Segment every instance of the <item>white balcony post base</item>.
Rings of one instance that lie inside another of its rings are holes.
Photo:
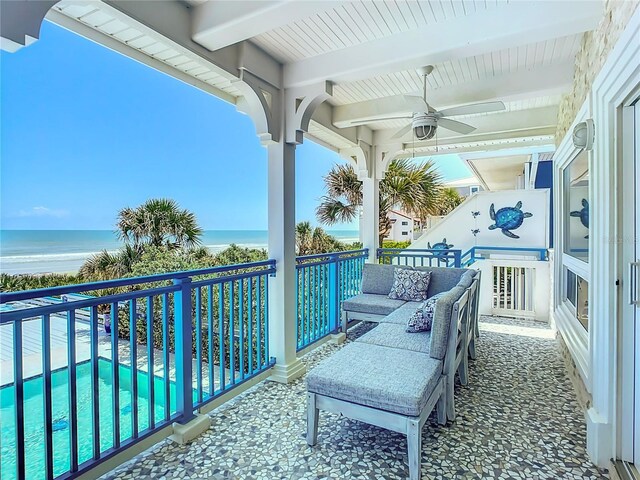
[[[272,375],[267,379],[279,383],[287,384],[292,382],[299,378],[306,373],[306,366],[297,358],[292,362],[286,365],[280,364],[276,364],[272,369]]]
[[[337,345],[339,345],[343,344],[346,340],[346,335],[343,331],[339,333],[333,334],[331,336],[331,343],[333,343]]]
[[[173,434],[169,436],[169,439],[181,445],[183,445],[193,440],[211,427],[211,419],[208,415],[196,414],[195,418],[186,424],[173,423]]]

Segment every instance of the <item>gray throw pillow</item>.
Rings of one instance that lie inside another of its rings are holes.
[[[422,304],[411,316],[408,321],[406,331],[410,333],[415,333],[419,332],[430,331],[432,327],[436,304],[437,300],[447,292],[442,292],[431,297]]]
[[[409,301],[423,301],[428,298],[427,291],[430,280],[431,272],[397,268],[394,271],[394,281],[388,298]]]

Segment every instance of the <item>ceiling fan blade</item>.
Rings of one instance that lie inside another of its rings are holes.
[[[449,130],[459,133],[464,134],[468,134],[476,130],[476,127],[454,120],[447,118],[438,118],[438,125]]]
[[[503,102],[499,101],[489,102],[472,104],[449,108],[438,112],[441,117],[475,114],[495,112],[505,110],[505,106]]]
[[[412,128],[412,124],[410,123],[404,127],[397,132],[392,137],[393,139],[397,139],[402,137],[408,133],[411,129]]]
[[[426,101],[422,97],[410,95],[404,95],[404,98],[407,103],[407,105],[411,105],[413,112],[427,112],[430,108]]]

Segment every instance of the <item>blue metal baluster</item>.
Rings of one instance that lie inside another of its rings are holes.
[[[100,420],[99,397],[99,384],[100,382],[98,364],[98,314],[97,305],[93,305],[90,311],[90,358],[91,366],[92,402],[92,427],[93,449],[93,459],[98,460],[100,456]]]
[[[302,305],[302,313],[301,317],[302,321],[302,329],[301,346],[306,346],[307,344],[308,331],[307,324],[307,298],[306,294],[307,270],[306,266],[302,268],[302,285],[301,289]]]
[[[131,299],[129,302],[129,326],[130,334],[129,338],[130,342],[130,346],[131,398],[131,412],[132,434],[132,438],[138,438],[138,396],[137,373],[137,304],[136,299]]]
[[[311,320],[312,341],[319,339],[319,334],[317,320],[317,298],[318,300],[316,285],[317,287],[317,265],[311,266],[311,283],[310,287],[309,292],[311,303],[311,315],[310,322]]]
[[[42,334],[43,356],[43,389],[44,411],[44,426],[45,466],[45,476],[48,480],[53,479],[54,474],[53,465],[53,432],[52,401],[51,355],[51,334],[50,317],[48,313],[42,316]]]
[[[163,345],[163,365],[164,387],[164,409],[165,407],[164,418],[168,422],[171,416],[170,393],[170,378],[169,374],[170,362],[170,349],[169,326],[169,310],[170,306],[169,297],[169,293],[164,293],[162,300],[162,323]]]
[[[239,279],[239,298],[238,307],[239,329],[239,358],[240,380],[244,380],[244,361],[245,357],[244,352],[244,279]]]
[[[257,369],[261,370],[263,365],[262,358],[262,294],[262,280],[263,276],[259,275],[257,278],[257,319],[256,323],[257,333]]]
[[[327,264],[323,264],[320,271],[321,275],[320,292],[321,314],[322,329],[325,334],[329,332],[328,323],[328,318],[326,312],[327,291],[326,286],[326,274]]]
[[[264,327],[265,331],[264,336],[264,345],[265,365],[270,363],[269,348],[269,294],[269,285],[268,278],[265,277],[265,298],[264,321]]]
[[[153,300],[152,296],[147,296],[147,347],[148,381],[148,423],[149,429],[155,428],[155,401],[154,380],[155,376],[154,359],[154,315]]]
[[[76,358],[76,342],[75,319],[75,310],[72,309],[67,312],[67,317],[68,359],[69,391],[69,409],[70,431],[70,471],[73,472],[77,471],[78,463],[78,443],[77,420],[77,381]]]
[[[300,349],[302,345],[301,338],[301,310],[300,303],[301,299],[300,290],[300,284],[301,270],[296,268],[296,343],[297,349]],[[259,324],[258,327],[259,330]]]
[[[249,277],[248,282],[248,374],[252,375],[254,371],[253,362],[253,277]]]
[[[235,327],[234,323],[235,317],[235,281],[230,281],[230,296],[229,307],[230,311],[229,326],[229,337],[230,369],[230,384],[233,385],[235,384]]]
[[[225,390],[224,360],[226,355],[224,345],[224,283],[219,283],[218,286],[218,350],[220,365],[220,390],[221,392]]]
[[[208,307],[207,316],[208,324],[207,328],[208,332],[207,339],[208,337],[208,349],[209,383],[209,396],[213,397],[215,389],[214,350],[214,346],[213,337],[214,333],[213,316],[214,303],[213,290],[213,285],[209,285],[207,290],[208,296]]]
[[[196,390],[198,403],[202,403],[203,398],[202,387],[202,296],[201,287],[197,287],[195,290],[195,308],[196,340]]]
[[[120,448],[120,393],[119,370],[118,339],[118,303],[111,303],[111,341],[112,357],[111,361],[112,375],[112,410],[113,432],[113,448]]]
[[[13,340],[14,386],[15,417],[16,443],[16,462],[17,478],[21,479],[25,478],[25,439],[24,416],[24,393],[23,370],[23,361],[22,320],[15,320],[13,323]]]

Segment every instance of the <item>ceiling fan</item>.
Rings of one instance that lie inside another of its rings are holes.
[[[383,120],[398,119],[411,119],[411,122],[394,134],[392,138],[401,138],[412,130],[417,140],[428,140],[434,137],[438,126],[462,134],[469,134],[477,128],[450,118],[455,116],[503,111],[505,107],[503,102],[497,101],[472,104],[449,108],[439,111],[430,106],[426,101],[427,83],[427,76],[435,69],[431,64],[417,70],[423,77],[423,97],[404,95],[407,102],[422,108],[422,111],[417,111],[409,115],[388,117]]]

